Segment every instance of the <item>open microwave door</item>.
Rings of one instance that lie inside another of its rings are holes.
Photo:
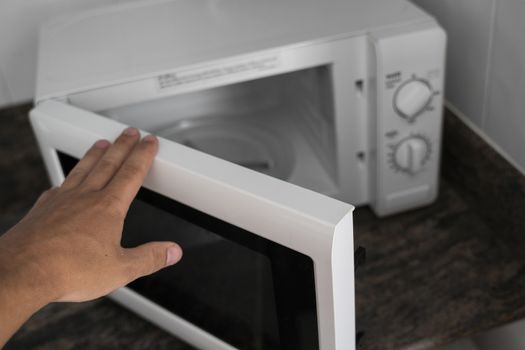
[[[200,349],[292,349],[355,350],[354,276],[352,206],[328,197],[254,171],[159,137],[160,147],[152,168],[128,215],[123,234],[123,244],[132,246],[149,240],[168,239],[179,241],[186,253],[180,263],[151,276],[136,281],[112,294],[113,299],[166,330]],[[53,185],[60,186],[65,175],[95,141],[102,139],[114,140],[126,126],[119,122],[61,102],[49,100],[38,104],[31,112],[31,121]]]

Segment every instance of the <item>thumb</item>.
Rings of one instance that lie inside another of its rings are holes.
[[[150,242],[134,248],[126,249],[126,253],[129,265],[131,265],[134,272],[135,278],[137,278],[151,274],[158,271],[163,268],[173,265],[179,261],[182,257],[182,250],[180,246],[173,242]]]

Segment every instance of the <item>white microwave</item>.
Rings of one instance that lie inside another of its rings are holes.
[[[351,350],[355,348],[354,271],[352,210],[354,205],[369,205],[380,217],[431,203],[437,195],[441,136],[444,62],[446,35],[433,18],[406,0],[171,0],[133,2],[55,19],[41,29],[36,100],[30,117],[53,185],[60,185],[65,175],[94,141],[101,138],[112,139],[128,124],[160,137],[160,149],[152,169],[127,218],[122,244],[131,246],[151,240],[178,240],[186,253],[178,265],[140,280],[112,294],[115,300],[200,349],[290,349]]]

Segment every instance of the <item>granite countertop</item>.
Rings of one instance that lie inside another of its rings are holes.
[[[357,245],[366,246],[368,255],[367,264],[358,271],[356,282],[357,317],[359,329],[366,331],[359,348],[367,350],[421,350],[477,333],[525,317],[525,262],[521,249],[525,243],[525,178],[468,129],[454,116],[446,112],[440,194],[434,205],[379,220],[366,206],[355,211],[355,240]],[[56,350],[77,349],[193,349],[187,345],[107,299],[103,298],[92,302],[77,304],[51,304],[35,315],[6,345],[5,350],[50,349]],[[0,111],[0,232],[4,231],[19,219],[49,183],[27,120],[28,104]]]

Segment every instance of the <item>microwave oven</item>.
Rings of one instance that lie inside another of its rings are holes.
[[[122,243],[128,247],[152,240],[176,240],[182,245],[186,257],[176,266],[139,280],[113,293],[110,297],[187,342],[201,349],[355,349],[355,327],[352,205],[369,205],[380,217],[431,203],[437,195],[441,136],[444,60],[446,35],[433,18],[406,0],[160,0],[132,2],[61,17],[51,21],[41,29],[35,106],[30,117],[52,183],[57,186],[92,143],[101,138],[114,139],[126,125],[160,136],[159,154],[126,219]]]

